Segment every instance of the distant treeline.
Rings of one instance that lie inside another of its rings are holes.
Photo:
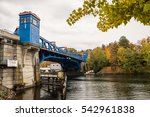
[[[139,41],[138,44],[134,44],[129,41],[125,36],[122,36],[119,40],[119,42],[115,42],[117,41],[107,44],[109,45],[102,45],[102,47],[97,47],[92,50],[87,50],[89,55],[88,58],[87,64],[88,68],[88,70],[92,70],[93,69],[95,73],[99,72],[101,69],[107,66],[111,66],[113,70],[114,69],[118,67],[122,68],[125,71],[129,73],[133,73],[150,71],[150,37],[145,38]]]

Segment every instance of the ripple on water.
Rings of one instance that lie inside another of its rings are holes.
[[[68,81],[67,95],[67,99],[70,100],[88,100],[109,99],[127,100],[132,99],[150,99],[150,77],[140,77],[134,76],[130,77],[126,76],[127,77],[123,76],[112,77],[108,76],[109,77],[87,77],[89,78],[83,77],[77,77]]]

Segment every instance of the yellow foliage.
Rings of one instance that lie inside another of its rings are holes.
[[[105,50],[107,59],[110,61],[111,55],[111,53],[110,48],[106,48]]]
[[[119,62],[120,61],[124,61],[125,58],[124,57],[125,48],[121,47],[120,46],[117,53],[118,57]]]

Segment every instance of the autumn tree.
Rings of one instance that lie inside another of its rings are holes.
[[[140,52],[137,51],[130,48],[127,48],[124,53],[124,58],[125,58],[123,62],[122,66],[126,71],[135,73],[138,72],[142,72],[143,68],[144,68],[143,63],[143,58]]]
[[[118,64],[118,59],[117,55],[118,49],[118,43],[117,42],[113,42],[109,44],[108,47],[110,51],[109,64],[110,62],[111,67],[115,69]]]
[[[124,36],[123,36],[119,39],[119,43],[118,41],[120,47],[127,48],[130,46],[129,40]]]
[[[95,73],[99,72],[103,67],[107,65],[107,60],[105,52],[99,47],[98,47],[94,49],[90,52],[90,57],[88,58],[88,62],[90,66],[90,68],[94,70]]]
[[[123,69],[125,71],[129,73],[146,72],[150,72],[150,37],[145,38],[141,40],[139,44],[133,44],[128,40],[124,37],[121,37],[119,41],[120,42],[113,42],[108,44],[110,45],[103,45],[102,48],[98,47],[88,52],[89,57],[87,63],[89,67],[89,70],[93,69],[95,72],[99,72],[103,67],[110,66],[114,70],[119,67]]]
[[[150,25],[150,0],[112,0],[112,2],[111,3],[106,0],[84,0],[83,6],[77,9],[78,10],[73,10],[70,16],[67,20],[68,24],[71,25],[72,25],[78,21],[78,20],[87,15],[92,15],[100,18],[97,24],[98,29],[99,29],[105,32],[106,31],[111,28],[117,27],[122,24],[126,24],[125,25],[129,22],[131,18],[133,18],[145,25]]]
[[[46,67],[51,64],[55,62],[47,61],[43,61],[40,65],[41,68]]]
[[[77,53],[77,50],[74,48],[66,48],[64,49],[70,52]]]
[[[127,50],[123,47],[119,47],[118,50],[117,54],[118,60],[118,66],[123,66],[125,63],[125,58],[126,60],[125,55],[125,50]]]
[[[150,37],[146,38],[148,39],[143,39],[141,42],[141,47],[142,45],[141,52],[141,53],[145,61],[147,66],[150,67]]]

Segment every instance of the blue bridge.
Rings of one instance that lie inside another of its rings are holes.
[[[40,63],[42,63],[44,61],[49,61],[56,62],[60,63],[62,67],[65,71],[74,70],[80,70],[81,61],[82,62],[86,62],[87,58],[87,53],[83,53],[82,55],[75,53],[70,52],[66,50],[61,47],[57,47],[55,43],[56,42],[51,42],[48,40],[40,36],[40,18],[35,14],[31,12],[24,12],[19,14],[20,18],[19,19],[19,28],[16,29],[14,33],[15,34],[20,36],[20,39],[21,43],[25,44],[27,43],[32,44],[40,48],[39,55]]]

